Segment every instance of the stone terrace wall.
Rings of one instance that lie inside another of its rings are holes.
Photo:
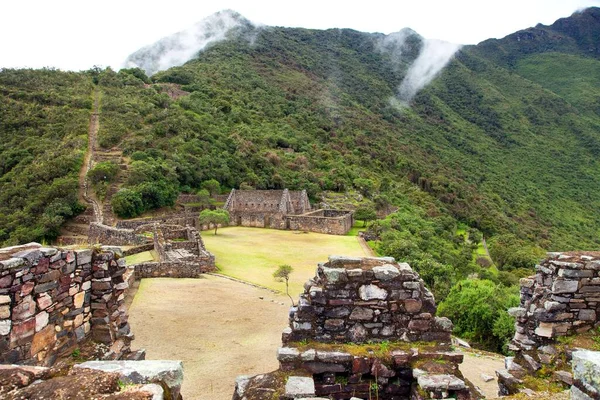
[[[286,216],[286,225],[289,229],[306,231],[329,234],[344,235],[352,228],[353,222],[352,211],[334,210],[318,210],[306,214],[294,216]]]
[[[128,285],[122,280],[126,269],[123,258],[118,260],[113,250],[96,253],[89,249],[75,251],[44,247],[35,243],[0,250],[0,363],[53,364],[57,357],[69,352],[81,341],[90,335],[97,341],[112,343],[119,338],[129,338],[129,327],[123,303],[124,291]]]
[[[180,213],[174,213],[155,218],[146,218],[117,221],[116,227],[120,229],[132,229],[140,232],[136,229],[145,225],[151,225],[156,223],[161,224],[177,225],[184,226],[188,225],[196,227],[198,224],[198,219],[199,213]]]
[[[90,226],[88,236],[88,240],[90,244],[95,244],[100,243],[104,245],[113,245],[117,246],[128,245],[141,245],[146,243],[147,239],[141,235],[137,235],[132,229],[120,229],[97,223],[91,223]]]
[[[283,336],[283,343],[310,339],[322,342],[364,342],[369,340],[437,341],[449,343],[453,324],[446,318],[435,317],[436,307],[434,298],[416,272],[406,263],[396,263],[393,258],[353,258],[332,256],[327,263],[318,265],[316,277],[306,283],[304,293],[300,295],[298,306],[290,312],[290,327],[285,330]]]
[[[518,349],[530,349],[535,346],[543,344],[556,337],[584,332],[594,327],[600,320],[600,253],[579,254],[575,253],[550,253],[550,257],[536,266],[536,276],[521,279],[521,303],[519,308],[510,310],[511,314],[517,317],[516,330],[513,345]]]
[[[135,276],[137,280],[144,278],[166,277],[173,278],[199,278],[201,274],[214,271],[214,258],[212,264],[208,259],[204,262],[187,262],[183,263],[179,262],[148,262],[134,265],[135,271]]]

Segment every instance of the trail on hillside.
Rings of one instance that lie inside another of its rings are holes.
[[[79,176],[80,190],[81,196],[85,202],[92,205],[94,216],[94,221],[101,223],[103,222],[103,217],[102,208],[96,199],[94,195],[90,193],[89,184],[88,173],[93,166],[96,140],[99,129],[99,90],[97,88],[94,94],[94,102],[93,111],[91,115],[88,133],[88,147],[85,158],[84,164]]]

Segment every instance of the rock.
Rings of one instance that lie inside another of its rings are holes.
[[[417,313],[421,311],[422,307],[422,301],[418,299],[407,299],[405,300],[404,301],[404,307],[407,313]]]
[[[136,392],[147,393],[151,394],[152,395],[152,399],[150,400],[163,400],[164,398],[164,391],[162,387],[160,385],[156,384],[147,384],[143,385],[137,389],[135,389]]]
[[[316,351],[316,359],[323,362],[332,363],[348,363],[353,360],[353,356],[348,353],[340,352]]]
[[[530,356],[526,354],[524,354],[523,357],[527,364],[531,370],[536,371],[540,369],[541,367],[541,365]]]
[[[415,374],[415,371],[420,371],[416,368],[413,372],[417,378],[418,385],[426,392],[435,392],[453,390],[462,390],[466,388],[465,382],[453,375],[443,374],[439,374],[431,375],[426,373],[422,374],[419,373]]]
[[[345,269],[337,268],[330,268],[323,266],[321,270],[325,277],[328,283],[332,284],[338,282],[347,280],[346,274],[346,270]]]
[[[496,373],[498,381],[499,387],[499,394],[503,396],[514,394],[518,393],[520,386],[523,382],[515,377],[506,370],[497,370]]]
[[[553,373],[553,377],[557,380],[562,382],[570,387],[573,383],[573,375],[570,373],[566,371],[554,371]]]
[[[301,354],[301,360],[304,361],[314,361],[316,357],[316,351],[313,349],[309,349]]]
[[[85,368],[118,373],[125,383],[141,384],[150,383],[163,383],[167,389],[166,399],[177,400],[179,396],[183,379],[183,366],[181,361],[161,360],[147,360],[143,361],[89,361],[75,366],[74,368]]]
[[[11,303],[11,297],[7,295],[0,295],[0,305],[9,304]]]
[[[35,318],[36,322],[35,331],[38,332],[48,325],[49,318],[49,314],[47,312],[43,311],[37,314]]]
[[[294,362],[298,360],[300,355],[299,351],[295,348],[285,347],[280,347],[277,352],[277,359],[281,362]]]
[[[85,292],[83,291],[76,294],[75,294],[73,302],[75,308],[81,308],[83,305],[85,297]]]
[[[552,292],[556,294],[565,293],[573,293],[577,292],[579,285],[579,281],[575,280],[560,280],[556,279],[552,286]]]
[[[548,311],[556,311],[563,310],[566,308],[566,304],[565,304],[558,302],[550,301],[548,301],[544,303],[544,308]]]
[[[324,324],[324,328],[327,330],[336,331],[343,330],[345,326],[344,320],[342,319],[327,319]]]
[[[538,326],[535,330],[535,334],[541,337],[544,337],[549,338],[553,337],[553,330],[554,324],[542,322],[540,322]]]
[[[367,285],[362,285],[359,289],[359,295],[361,299],[366,301],[375,299],[384,300],[388,297],[388,293],[386,290],[379,287],[373,284],[369,284]]]
[[[285,397],[292,399],[297,399],[312,396],[310,397],[315,397],[315,387],[313,378],[309,377],[290,376],[287,381],[285,387]]]
[[[578,315],[578,319],[584,321],[595,321],[596,319],[596,315],[597,315],[595,310],[585,309],[583,309],[579,311]]]
[[[445,317],[434,317],[434,323],[437,329],[438,329],[445,332],[452,332],[453,328],[453,324],[450,319],[449,319]]]
[[[355,324],[353,327],[348,330],[348,334],[347,334],[349,341],[354,342],[362,342],[366,339],[367,335],[367,331],[363,325],[359,324]]]
[[[491,381],[495,379],[494,377],[483,373],[480,374],[481,379],[485,382],[487,382]]]
[[[78,266],[91,263],[92,259],[93,250],[91,249],[84,249],[82,250],[77,250],[75,251],[77,263]]]
[[[41,351],[48,348],[53,345],[56,341],[56,333],[53,325],[48,325],[39,332],[34,335],[33,340],[31,346],[31,353],[36,354]]]
[[[368,308],[359,307],[355,307],[352,311],[349,318],[351,320],[371,320],[373,317],[373,310]]]
[[[8,335],[11,331],[12,320],[0,320],[0,336]]]
[[[469,343],[462,339],[457,337],[452,337],[452,343],[457,346],[468,348],[472,348],[471,347],[469,344]]]
[[[579,351],[574,351],[572,355],[573,379],[575,384],[574,386],[590,395],[594,398],[600,398],[600,352],[583,350]]]
[[[244,397],[245,391],[249,382],[250,382],[251,377],[246,375],[242,375],[237,377],[235,383],[235,394],[240,399]]]
[[[381,266],[373,267],[373,271],[377,280],[386,281],[391,280],[400,275],[400,271],[394,266],[390,264],[386,264]]]
[[[519,307],[512,307],[508,309],[508,314],[513,317],[516,318],[521,318],[525,317],[526,313],[526,309]]]

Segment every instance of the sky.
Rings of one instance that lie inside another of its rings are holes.
[[[600,0],[438,0],[388,1],[374,0],[357,2],[347,1],[305,0],[293,2],[284,1],[242,0],[193,1],[175,0],[161,1],[117,0],[88,1],[84,0],[5,0],[1,6],[0,21],[0,68],[32,68],[51,67],[66,70],[84,70],[95,66],[109,66],[118,69],[129,54],[163,37],[187,28],[205,17],[224,9],[235,10],[253,22],[258,24],[319,29],[336,28],[352,28],[360,31],[390,33],[409,27],[428,39],[438,39],[461,44],[475,44],[488,38],[500,38],[518,30],[542,23],[547,25],[580,9],[591,6],[600,6]]]

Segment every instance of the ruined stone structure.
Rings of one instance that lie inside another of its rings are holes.
[[[549,257],[536,266],[536,275],[521,279],[521,298],[520,307],[510,309],[509,313],[516,318],[516,332],[510,346],[511,350],[515,352],[515,357],[508,357],[506,363],[506,370],[498,371],[501,394],[515,393],[521,378],[528,374],[534,374],[544,365],[565,370],[556,376],[569,386],[572,379],[569,372],[572,366],[562,363],[560,352],[557,348],[557,337],[586,332],[600,324],[600,253],[579,253],[549,253]],[[566,354],[566,362],[570,361],[570,354]]]
[[[27,245],[0,250],[0,363],[26,363],[42,365],[52,365],[57,357],[71,351],[79,343],[89,336],[97,341],[112,345],[119,342],[118,348],[122,352],[128,350],[131,338],[125,310],[123,306],[124,291],[128,288],[128,272],[123,259],[118,259],[118,250],[109,248],[96,253],[90,249],[72,251],[43,247],[35,242]]]
[[[279,372],[288,376],[285,382],[276,381],[277,373],[238,378],[233,399],[258,399],[267,390],[285,392],[281,399],[297,399],[302,398],[365,399],[377,398],[382,400],[450,398],[467,399],[480,397],[458,370],[458,364],[462,362],[463,356],[452,351],[450,336],[453,324],[446,318],[435,317],[436,307],[434,299],[417,274],[405,263],[397,263],[391,258],[360,258],[330,257],[329,262],[318,266],[316,276],[307,282],[297,305],[290,310],[290,326],[283,331],[282,338],[284,346],[278,350]]]
[[[129,229],[117,228],[94,222],[89,225],[88,240],[88,244],[97,244],[121,246],[128,245],[140,245],[145,244],[148,240],[144,236],[136,234],[135,230]]]
[[[341,235],[346,234],[351,228],[353,223],[352,212],[339,210],[320,210],[312,211],[308,197],[305,190],[300,191],[278,190],[238,190],[232,189],[224,207],[230,213],[230,225],[279,229],[298,230]]]

